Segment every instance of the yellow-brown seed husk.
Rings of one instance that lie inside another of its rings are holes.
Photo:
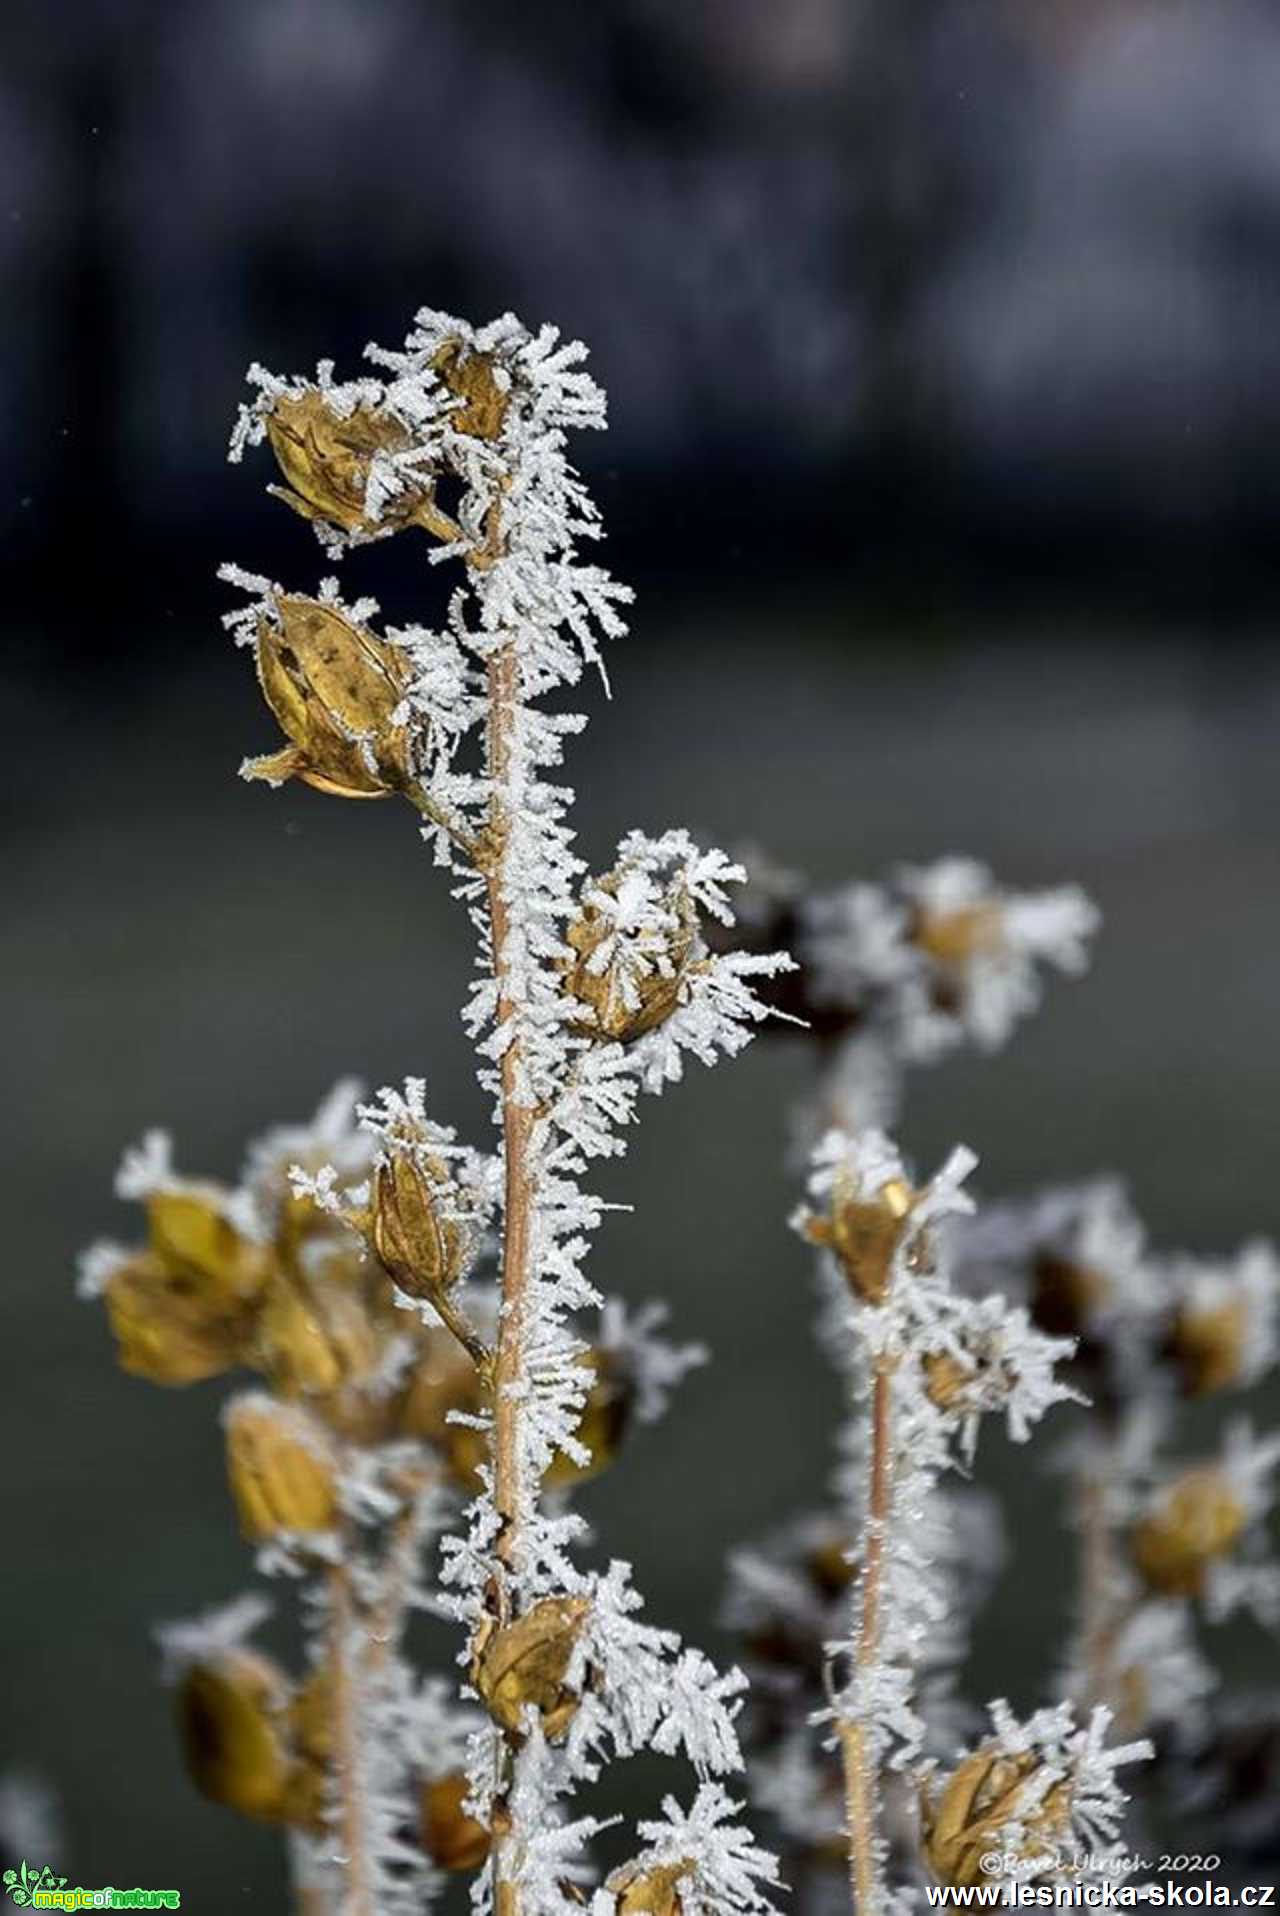
[[[1003,942],[1003,919],[999,905],[983,903],[948,912],[920,911],[909,933],[912,942],[929,957],[944,968],[961,968],[976,956],[998,950]]]
[[[916,1196],[903,1181],[895,1179],[885,1184],[871,1198],[834,1191],[831,1212],[825,1217],[811,1217],[804,1228],[809,1239],[832,1250],[841,1265],[851,1289],[868,1304],[881,1305],[888,1294],[895,1256],[909,1228],[909,1217]]]
[[[507,1626],[482,1625],[473,1646],[470,1679],[494,1720],[509,1733],[520,1732],[526,1711],[531,1705],[542,1718],[542,1730],[549,1742],[565,1734],[580,1705],[580,1695],[566,1686],[565,1676],[591,1606],[588,1598],[545,1598]]]
[[[422,1783],[420,1791],[420,1827],[424,1849],[437,1866],[450,1872],[476,1870],[487,1859],[492,1843],[492,1833],[489,1827],[467,1813],[464,1807],[469,1788],[466,1776],[459,1771]]]
[[[393,531],[412,523],[432,523],[432,481],[407,486],[386,503],[381,517],[375,522],[366,514],[365,495],[371,462],[378,453],[394,454],[408,449],[410,432],[386,410],[360,405],[343,418],[318,389],[278,398],[266,422],[267,437],[287,484],[276,493],[305,519],[326,521],[348,533]]]
[[[403,1152],[381,1162],[375,1174],[372,1213],[372,1242],[376,1255],[401,1290],[414,1297],[427,1298],[453,1287],[467,1267],[468,1234],[461,1221],[444,1213],[452,1187],[444,1165]]]
[[[945,1411],[964,1411],[978,1377],[977,1369],[951,1353],[933,1352],[924,1358],[922,1367],[925,1379],[926,1394],[935,1405]]]
[[[680,1859],[672,1863],[660,1865],[627,1864],[608,1877],[606,1888],[616,1897],[616,1916],[681,1916],[683,1908],[678,1886],[694,1877],[694,1865],[689,1859]]]
[[[558,1488],[583,1483],[597,1476],[612,1463],[625,1436],[635,1401],[634,1388],[607,1351],[590,1349],[577,1359],[580,1366],[591,1373],[592,1380],[574,1436],[590,1450],[589,1462],[579,1465],[563,1452],[557,1453],[542,1479],[546,1488]]]
[[[1230,1483],[1214,1466],[1203,1466],[1187,1471],[1165,1491],[1153,1509],[1135,1525],[1130,1542],[1136,1566],[1150,1588],[1166,1596],[1193,1597],[1201,1593],[1210,1564],[1228,1555],[1243,1533],[1249,1513]]]
[[[921,1825],[925,1859],[936,1882],[960,1888],[984,1880],[981,1860],[988,1852],[1002,1847],[1004,1827],[1015,1820],[1027,1830],[1021,1853],[1029,1859],[1042,1848],[1060,1841],[1069,1831],[1071,1796],[1069,1779],[1054,1784],[1033,1808],[1025,1808],[1026,1791],[1042,1762],[1033,1752],[1011,1757],[994,1744],[986,1744],[962,1761],[934,1794],[921,1793]]]
[[[247,1650],[234,1650],[192,1665],[184,1674],[176,1692],[178,1724],[187,1768],[198,1789],[210,1799],[247,1815],[273,1821],[280,1820],[285,1807],[291,1760],[282,1726],[289,1693],[284,1675],[268,1659]]]
[[[274,1404],[270,1399],[261,1396],[244,1398],[230,1406],[226,1418],[227,1472],[243,1535],[256,1542],[286,1533],[309,1533],[329,1530],[337,1516],[336,1464],[321,1428],[296,1407]]]
[[[662,1025],[679,1006],[693,961],[697,933],[696,912],[683,888],[672,888],[664,901],[674,925],[659,945],[647,940],[644,949],[652,967],[639,972],[616,960],[597,971],[591,961],[603,943],[613,935],[612,921],[598,906],[587,903],[566,931],[566,941],[576,955],[565,970],[565,989],[585,1009],[586,1015],[575,1020],[570,1027],[581,1035],[627,1044]],[[614,896],[620,881],[619,874],[610,874],[591,888]]]
[[[286,1398],[306,1395],[327,1396],[349,1380],[365,1376],[375,1367],[379,1353],[379,1338],[364,1301],[345,1284],[316,1277],[307,1282],[281,1279],[271,1286],[259,1313],[254,1340],[254,1362]]]
[[[321,791],[350,798],[379,798],[404,789],[410,781],[408,732],[393,721],[407,682],[403,660],[398,651],[324,601],[278,594],[275,603],[276,618],[260,617],[257,635],[257,672],[265,699],[290,743],[284,750],[249,762],[245,775],[277,783],[294,776]]]
[[[146,1200],[150,1246],[175,1278],[191,1279],[205,1297],[233,1310],[260,1293],[270,1274],[273,1260],[269,1247],[257,1244],[242,1234],[227,1217],[222,1193],[213,1187],[154,1192]]]
[[[510,402],[510,391],[499,382],[495,360],[489,355],[471,350],[459,338],[445,341],[435,355],[433,367],[450,392],[465,402],[450,413],[450,424],[457,431],[489,441],[500,437]]]
[[[243,1359],[252,1323],[244,1309],[232,1310],[207,1295],[201,1281],[175,1274],[157,1253],[143,1250],[113,1272],[104,1289],[104,1301],[123,1370],[164,1386],[184,1386],[222,1373]]]
[[[1187,1395],[1202,1396],[1236,1383],[1242,1374],[1248,1322],[1245,1300],[1236,1297],[1210,1309],[1196,1309],[1188,1304],[1177,1314],[1170,1340],[1170,1351],[1181,1377]]]

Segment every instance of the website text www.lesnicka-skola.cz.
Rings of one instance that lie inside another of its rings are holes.
[[[1275,1885],[1245,1885],[1233,1887],[1223,1883],[1187,1883],[1170,1880],[1135,1883],[1104,1879],[1096,1881],[1040,1885],[1008,1881],[962,1887],[926,1887],[925,1892],[926,1908],[1122,1908],[1145,1904],[1158,1908],[1190,1909],[1217,1908],[1265,1909],[1278,1907]]]

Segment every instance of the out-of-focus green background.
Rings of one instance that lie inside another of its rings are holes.
[[[337,1075],[427,1076],[435,1110],[482,1137],[485,1117],[456,1013],[471,963],[464,921],[399,812],[243,786],[234,768],[273,739],[247,663],[219,635],[213,566],[228,556],[306,589],[328,567],[304,528],[264,498],[265,463],[226,473],[221,442],[248,356],[287,369],[397,333],[423,299],[479,315],[509,304],[587,335],[612,396],[614,432],[581,453],[614,535],[608,557],[640,590],[634,626],[571,759],[586,855],[602,866],[622,830],[680,822],[727,843],[753,840],[822,881],[969,850],[1020,887],[1078,879],[1106,916],[1091,977],[1051,987],[1045,1011],[997,1061],[966,1058],[914,1077],[905,1137],[926,1166],[958,1138],[977,1148],[990,1193],[1121,1168],[1158,1241],[1207,1249],[1280,1229],[1274,1159],[1280,672],[1271,635],[1280,169],[1272,112],[1280,33],[1262,8],[1137,6],[825,4],[509,8],[277,1],[239,6],[52,8],[5,62],[0,147],[9,157],[3,369],[16,434],[2,455],[9,613],[4,642],[6,907],[0,937],[7,1062],[2,1763],[42,1773],[61,1795],[71,1881],[179,1885],[196,1912],[281,1905],[277,1839],[199,1801],[179,1772],[148,1629],[242,1588],[250,1567],[227,1510],[216,1416],[224,1385],[166,1394],[117,1372],[100,1312],[71,1296],[76,1248],[132,1226],[109,1192],[118,1150],[156,1122],[173,1127],[183,1167],[230,1176],[253,1133],[310,1109]],[[597,1280],[633,1300],[669,1297],[676,1327],[716,1355],[586,1499],[608,1550],[633,1558],[653,1614],[714,1647],[725,1551],[814,1501],[827,1471],[835,1392],[811,1338],[808,1259],[783,1226],[796,1186],[783,1160],[789,1113],[807,1083],[803,1047],[776,1039],[648,1104],[626,1160],[598,1176],[619,1201],[594,1254]],[[1043,1471],[1052,1435],[1026,1456],[988,1449],[1019,1554],[977,1636],[973,1689],[1033,1701],[1061,1645],[1070,1581]],[[380,548],[351,563],[350,586],[435,610],[439,581]],[[1275,1646],[1243,1629],[1225,1647],[1246,1687],[1274,1680]],[[664,1779],[656,1763],[612,1788],[623,1808],[646,1810]]]

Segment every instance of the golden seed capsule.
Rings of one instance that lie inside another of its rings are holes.
[[[634,1863],[623,1866],[609,1877],[606,1885],[616,1898],[616,1916],[682,1916],[683,1905],[678,1886],[694,1876],[694,1865],[689,1860],[681,1859],[669,1864],[644,1866]]]
[[[104,1286],[104,1301],[123,1370],[161,1385],[184,1386],[220,1374],[242,1360],[250,1325],[244,1311],[232,1312],[191,1280],[175,1274],[156,1253],[144,1250],[115,1271]]]
[[[981,1860],[990,1850],[1002,1847],[1002,1831],[1015,1819],[1026,1831],[1020,1853],[1029,1858],[1045,1846],[1057,1842],[1069,1832],[1071,1793],[1069,1778],[1053,1785],[1038,1803],[1025,1808],[1026,1788],[1043,1764],[1032,1751],[1012,1757],[990,1742],[962,1761],[934,1796],[921,1796],[921,1823],[925,1858],[936,1881],[957,1888],[983,1880]]]
[[[254,1342],[254,1361],[283,1396],[329,1395],[350,1379],[367,1375],[375,1366],[379,1352],[378,1336],[361,1299],[342,1284],[315,1279],[304,1284],[281,1280],[270,1288],[258,1317]]]
[[[557,1454],[543,1476],[543,1483],[548,1489],[583,1483],[597,1476],[613,1462],[627,1430],[635,1400],[634,1389],[607,1352],[592,1349],[576,1360],[593,1377],[574,1436],[592,1453],[587,1464],[577,1464],[563,1452]]]
[[[908,933],[912,943],[942,967],[962,968],[975,957],[999,949],[1003,942],[1003,918],[998,904],[982,903],[947,912],[920,911]]]
[[[414,1297],[428,1298],[455,1285],[466,1268],[470,1236],[459,1219],[445,1215],[445,1205],[452,1188],[444,1165],[400,1152],[378,1164],[374,1180],[371,1241],[377,1256],[399,1288]]]
[[[810,1217],[803,1228],[810,1240],[831,1249],[841,1264],[851,1289],[866,1302],[875,1305],[883,1303],[888,1293],[896,1254],[908,1229],[908,1222],[916,1195],[904,1181],[897,1179],[888,1181],[871,1198],[834,1191],[831,1211],[827,1217]]]
[[[1210,1564],[1228,1555],[1247,1526],[1248,1512],[1230,1483],[1216,1467],[1209,1465],[1188,1470],[1165,1491],[1153,1510],[1136,1524],[1131,1539],[1132,1555],[1141,1575],[1152,1589],[1168,1596],[1193,1597],[1201,1593]]]
[[[950,1353],[935,1353],[925,1356],[922,1367],[925,1378],[926,1394],[933,1403],[945,1411],[962,1411],[977,1379],[976,1368]]]
[[[187,1768],[198,1789],[212,1800],[250,1816],[279,1821],[285,1805],[291,1760],[282,1727],[289,1689],[282,1672],[266,1658],[247,1650],[232,1650],[191,1666],[185,1672],[176,1694],[178,1723]]]
[[[384,409],[360,405],[344,417],[338,413],[319,390],[278,398],[266,422],[267,437],[287,484],[276,493],[305,519],[327,521],[345,532],[397,530],[410,523],[422,523],[431,506],[431,481],[407,487],[388,500],[381,517],[374,522],[366,511],[366,488],[374,456],[402,452],[411,444],[408,429]]]
[[[565,970],[565,989],[587,1012],[570,1026],[579,1034],[626,1044],[663,1024],[679,1006],[693,960],[697,931],[695,910],[682,886],[674,886],[663,901],[673,924],[666,931],[646,935],[628,952],[626,934],[615,932],[613,919],[598,906],[587,902],[566,931],[566,941],[576,956]],[[611,873],[590,888],[615,897],[625,874]],[[623,949],[601,965],[597,955],[608,940],[617,938]]]
[[[474,1643],[470,1679],[496,1723],[513,1734],[522,1728],[526,1709],[531,1706],[541,1715],[543,1733],[550,1742],[559,1739],[567,1730],[580,1705],[580,1695],[566,1687],[565,1675],[590,1609],[588,1598],[546,1598],[513,1622],[500,1628],[491,1623],[481,1628]]]
[[[510,390],[499,381],[495,360],[491,356],[468,349],[460,338],[445,341],[434,357],[433,368],[449,390],[465,403],[450,413],[450,424],[455,430],[486,440],[495,440],[500,436],[510,402]]]
[[[492,1842],[492,1830],[465,1811],[464,1805],[468,1792],[467,1778],[459,1771],[422,1783],[420,1791],[420,1824],[423,1846],[436,1865],[450,1872],[476,1870],[487,1860]]]
[[[242,1398],[230,1404],[225,1418],[228,1477],[244,1536],[258,1542],[285,1533],[311,1533],[329,1530],[337,1515],[335,1463],[322,1429],[304,1412],[261,1395]]]
[[[259,680],[265,698],[290,743],[281,751],[248,762],[245,775],[277,783],[294,776],[321,791],[350,798],[379,798],[404,789],[410,781],[408,732],[393,721],[407,680],[399,652],[322,600],[277,595],[274,618],[259,618],[256,655]]]
[[[1242,1375],[1248,1322],[1245,1300],[1236,1297],[1208,1310],[1185,1305],[1176,1318],[1170,1338],[1170,1353],[1180,1373],[1184,1391],[1191,1396],[1202,1396],[1234,1384]]]
[[[273,1256],[268,1246],[256,1244],[239,1232],[226,1215],[222,1193],[211,1187],[208,1191],[191,1189],[155,1192],[146,1200],[150,1247],[174,1275],[195,1280],[206,1294],[232,1309],[260,1293],[272,1270]]]

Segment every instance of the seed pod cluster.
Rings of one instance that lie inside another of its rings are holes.
[[[105,1284],[104,1299],[123,1369],[159,1384],[181,1386],[217,1375],[242,1359],[250,1341],[256,1307],[270,1276],[271,1251],[247,1238],[230,1220],[226,1196],[213,1186],[199,1186],[154,1193],[147,1203],[149,1244],[117,1267]]]

